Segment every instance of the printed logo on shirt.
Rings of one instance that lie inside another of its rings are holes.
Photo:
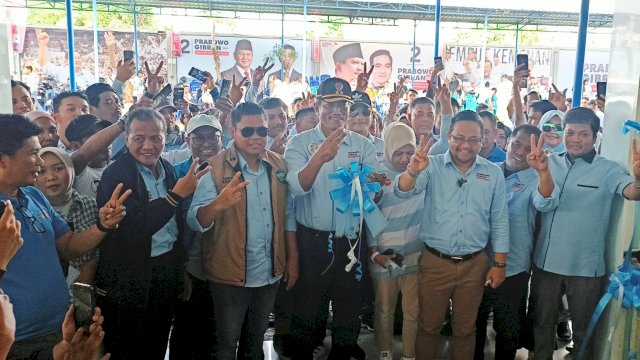
[[[351,151],[347,153],[348,158],[351,159],[359,159],[360,155],[360,152],[358,151]]]
[[[320,146],[321,145],[313,143],[308,145],[308,149],[311,154],[313,154],[317,151]]]
[[[382,152],[377,152],[377,156],[378,158],[382,158],[384,157],[384,153]]]
[[[482,181],[490,181],[491,179],[490,175],[481,173],[477,173],[476,175],[476,179]]]
[[[223,183],[230,183],[233,178],[234,177],[230,177],[226,176],[224,177],[223,178]]]
[[[525,186],[524,184],[519,183],[515,183],[512,185],[512,189],[516,191],[520,191],[524,190]]]

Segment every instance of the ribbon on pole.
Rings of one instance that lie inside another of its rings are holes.
[[[640,123],[637,122],[632,120],[627,120],[621,124],[621,131],[623,134],[627,134],[632,130],[634,130],[640,132]]]

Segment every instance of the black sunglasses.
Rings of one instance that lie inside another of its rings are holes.
[[[544,124],[543,127],[543,131],[546,132],[554,132],[558,135],[563,135],[564,132],[563,127],[561,124]]]
[[[247,127],[240,129],[240,131],[243,137],[247,138],[251,137],[254,133],[258,133],[256,134],[261,137],[266,137],[268,133],[269,128],[262,126],[264,127]]]
[[[372,112],[371,109],[372,108],[363,108],[353,109],[353,106],[350,112],[350,116],[357,116],[359,113],[363,115],[362,116],[366,117],[370,116]]]

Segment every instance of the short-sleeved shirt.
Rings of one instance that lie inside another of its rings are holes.
[[[331,191],[342,185],[339,180],[328,179],[329,174],[333,173],[340,167],[348,167],[351,162],[369,165],[377,171],[379,166],[375,148],[370,140],[356,133],[349,131],[347,135],[342,141],[337,155],[331,160],[322,165],[313,185],[308,191],[303,190],[298,175],[308,162],[311,157],[326,138],[319,125],[295,136],[288,143],[284,154],[289,170],[287,177],[289,189],[295,198],[296,221],[307,227],[322,231],[336,231],[336,218],[343,215],[335,210],[335,206],[330,196]]]
[[[56,212],[42,193],[34,187],[23,187],[18,190],[17,198],[11,198],[0,194],[0,200],[10,200],[15,210],[15,217],[21,224],[21,236],[25,242],[8,265],[6,273],[2,281],[2,288],[11,300],[16,321],[15,341],[27,340],[59,332],[70,302],[68,289],[59,259],[55,240],[71,231],[66,221]]]
[[[509,224],[504,175],[499,167],[478,156],[470,169],[463,174],[452,161],[451,154],[447,150],[446,154],[429,156],[429,166],[417,177],[415,187],[410,191],[404,192],[399,189],[399,179],[402,174],[398,175],[394,182],[394,190],[397,196],[407,198],[425,191],[425,206],[419,232],[419,238],[428,246],[448,255],[465,255],[485,249],[490,239],[494,252],[505,253],[509,252]]]
[[[103,173],[106,166],[102,168],[94,168],[87,166],[81,174],[77,174],[74,182],[73,187],[76,191],[82,195],[89,196],[95,199],[97,196],[97,188]]]
[[[369,134],[368,138],[373,144],[375,148],[376,152],[376,156],[379,162],[382,163],[384,159],[384,143],[383,139],[376,137],[375,137],[370,134]]]
[[[486,159],[489,161],[493,163],[500,163],[506,161],[506,152],[504,151],[498,146],[494,142],[493,149],[489,155]]]
[[[605,238],[609,224],[612,202],[615,195],[623,195],[624,188],[634,180],[621,165],[597,155],[594,149],[590,154],[577,158],[572,165],[567,154],[552,154],[549,158],[549,167],[560,191],[559,202],[555,210],[542,214],[542,225],[534,257],[536,266],[546,271],[567,276],[599,277],[605,275],[605,261],[604,256]]]

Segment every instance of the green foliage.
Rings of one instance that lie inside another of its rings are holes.
[[[98,27],[103,29],[118,30],[130,30],[133,26],[133,14],[129,13],[112,11],[108,12],[109,8],[105,5],[98,5]],[[66,13],[62,10],[54,9],[50,10],[38,9],[29,9],[28,18],[28,25],[48,26],[60,26],[65,24],[66,18]],[[75,11],[73,18],[74,26],[87,27],[93,27],[93,13],[90,11]],[[137,18],[138,26],[140,30],[157,30],[157,25],[154,20],[153,15],[138,13]],[[146,8],[140,8],[139,12],[150,13],[152,9]]]
[[[326,20],[322,20],[321,23],[326,24],[326,28],[324,36],[327,37],[335,39],[340,39],[344,38],[343,27],[344,24],[339,22],[334,22]]]

